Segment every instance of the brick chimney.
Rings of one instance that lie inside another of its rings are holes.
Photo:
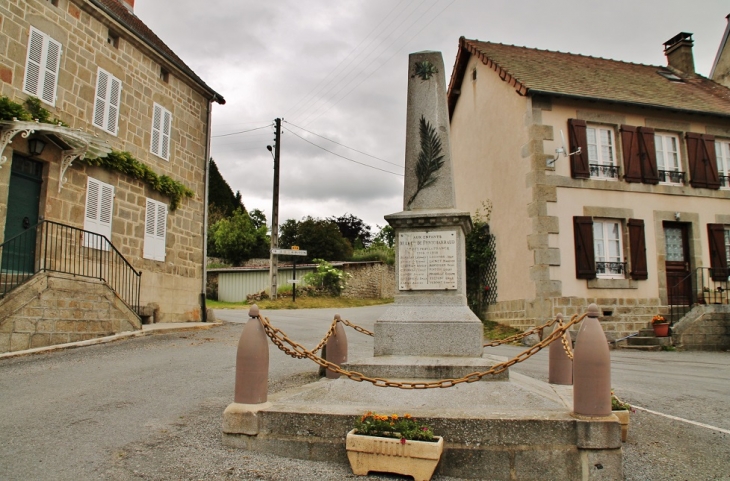
[[[730,88],[730,14],[727,17],[728,22],[715,59],[713,65],[710,75],[711,79],[725,86]]]
[[[135,0],[116,0],[123,5],[131,12],[133,12],[134,8],[134,4]]]
[[[664,52],[667,58],[669,66],[686,74],[695,75],[695,69],[692,48],[693,46],[692,33],[682,32],[664,43]]]

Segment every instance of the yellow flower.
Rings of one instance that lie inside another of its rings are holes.
[[[403,416],[407,419],[411,419],[413,417],[408,413],[407,413]]]

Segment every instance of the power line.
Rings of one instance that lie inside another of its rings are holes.
[[[270,127],[274,124],[270,124],[268,125],[252,129],[236,132],[226,134],[216,135],[211,136],[211,138],[225,137],[228,136],[236,135],[240,134],[254,131]]]
[[[336,156],[351,162],[367,167],[384,172],[403,177],[405,175],[389,171],[354,160],[336,153],[318,145],[300,136],[296,133],[289,129],[284,127],[285,130],[304,141],[320,149],[330,153]]]
[[[308,123],[311,123],[323,115],[330,110],[342,100],[351,92],[369,78],[392,59],[396,55],[402,50],[418,35],[447,9],[457,1],[453,0],[445,7],[417,32],[412,36],[397,50],[374,70],[349,90],[340,98],[329,106],[328,108],[309,120]]]
[[[304,131],[328,141],[367,156],[386,163],[398,167],[404,167],[403,165],[394,163],[380,158],[353,148],[315,133],[302,127],[296,125],[290,122],[284,120],[284,122],[289,124]]]

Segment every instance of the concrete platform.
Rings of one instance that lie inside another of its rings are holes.
[[[436,473],[464,478],[504,480],[561,479],[623,480],[620,426],[615,416],[595,419],[580,419],[572,415],[572,387],[551,385],[513,372],[509,381],[464,383],[447,389],[409,390],[376,387],[369,383],[359,383],[346,379],[324,380],[273,395],[264,405],[230,404],[223,416],[223,443],[229,446],[293,458],[347,463],[345,437],[356,419],[367,411],[389,414],[410,414],[431,425],[435,433],[444,437],[445,451]]]
[[[423,357],[401,356],[377,356],[344,363],[345,369],[361,373],[368,377],[373,377],[389,379],[455,379],[463,377],[475,372],[483,372],[508,359],[495,356],[485,355],[480,358],[470,357]],[[484,376],[480,381],[505,381],[509,379],[509,369],[499,374]]]

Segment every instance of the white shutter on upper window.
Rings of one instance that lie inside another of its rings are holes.
[[[118,120],[121,97],[122,84],[121,81],[109,73],[99,67],[97,78],[97,86],[93,119],[93,124],[112,134],[116,135],[118,130]]]
[[[164,262],[165,258],[166,228],[167,207],[166,204],[147,198],[146,202],[145,227],[144,249],[143,258]]]
[[[166,160],[169,160],[169,152],[172,116],[170,112],[159,104],[154,103],[153,107],[152,130],[150,149],[152,153]]]
[[[111,241],[111,230],[113,206],[114,188],[110,185],[89,177],[87,185],[87,191],[86,208],[84,220],[84,230],[94,233],[99,235],[84,234],[84,246],[104,250],[109,250],[109,244]],[[100,237],[104,235],[109,242]]]
[[[55,105],[57,89],[57,83],[62,49],[61,44],[37,29],[31,27],[29,36],[26,68],[23,91],[37,97],[49,105]]]

